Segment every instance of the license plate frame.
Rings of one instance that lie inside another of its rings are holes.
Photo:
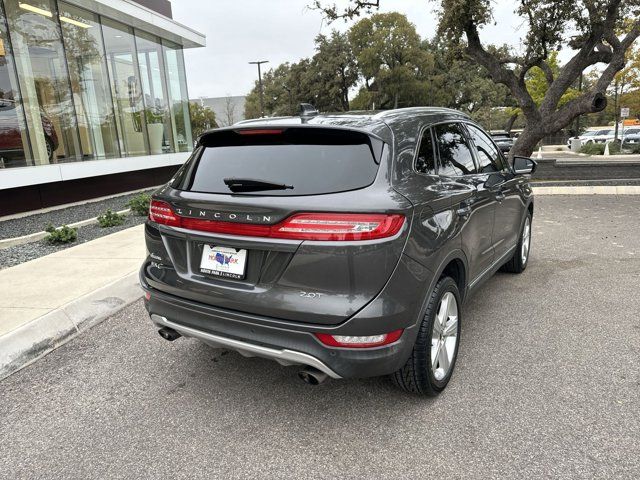
[[[244,279],[246,275],[247,253],[246,249],[212,245],[208,244],[203,244],[202,254],[200,264],[200,273],[217,277],[238,280]]]

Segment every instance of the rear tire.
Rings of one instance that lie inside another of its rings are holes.
[[[461,299],[457,284],[451,277],[441,277],[430,296],[424,316],[420,324],[416,341],[411,355],[404,366],[392,375],[392,379],[398,387],[408,392],[428,396],[438,395],[447,385],[453,372],[457,356],[460,337],[461,313]]]
[[[526,269],[530,255],[531,237],[532,214],[528,211],[519,236],[519,240],[513,256],[508,262],[503,265],[502,270],[511,273],[521,273]]]

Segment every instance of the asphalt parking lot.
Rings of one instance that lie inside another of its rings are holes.
[[[316,388],[298,381],[294,368],[215,349],[189,339],[167,344],[151,327],[140,301],[29,367],[0,382],[0,478],[483,478],[594,477],[640,478],[640,196],[538,197],[536,202],[531,263],[524,275],[497,274],[465,306],[460,354],[454,376],[446,391],[436,399],[417,398],[398,391],[385,379],[330,381]]]

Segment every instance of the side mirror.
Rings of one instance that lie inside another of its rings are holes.
[[[513,163],[514,172],[519,175],[525,175],[534,173],[537,167],[537,163],[533,159],[526,157],[518,156],[514,156]]]

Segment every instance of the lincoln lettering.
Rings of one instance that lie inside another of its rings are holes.
[[[175,212],[179,215],[189,217],[196,217],[224,221],[248,222],[255,223],[271,223],[272,217],[268,215],[255,215],[238,213],[218,212],[179,208],[175,208]]]

